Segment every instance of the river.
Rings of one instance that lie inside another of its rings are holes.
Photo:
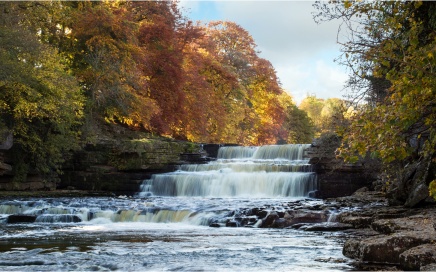
[[[5,271],[157,271],[246,271],[347,270],[352,269],[349,260],[342,255],[342,234],[338,232],[306,232],[289,228],[264,228],[268,213],[283,214],[287,211],[301,206],[308,207],[321,205],[323,201],[309,197],[316,188],[316,176],[311,171],[304,154],[307,145],[286,145],[261,147],[231,147],[221,148],[217,160],[204,165],[184,165],[176,172],[157,175],[144,182],[140,192],[134,197],[51,198],[17,199],[0,201],[0,270]]]

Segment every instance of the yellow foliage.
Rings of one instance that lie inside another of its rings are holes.
[[[434,198],[436,201],[436,180],[433,180],[429,185],[429,192],[430,196]]]

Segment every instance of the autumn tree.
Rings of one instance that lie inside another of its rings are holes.
[[[144,62],[144,49],[138,40],[139,32],[137,20],[133,4],[122,2],[84,3],[76,8],[71,34],[76,41],[71,53],[74,54],[73,65],[76,77],[80,80],[88,98],[87,109],[88,116],[92,119],[101,116],[110,121],[124,123],[132,127],[139,126],[150,128],[152,119],[160,110],[156,101],[148,94],[149,83],[143,72]]]
[[[54,172],[58,171],[68,152],[78,147],[78,129],[82,115],[83,99],[78,83],[68,72],[57,53],[56,49],[42,43],[41,36],[31,27],[31,23],[22,11],[28,8],[27,3],[18,4],[10,2],[0,4],[0,106],[0,124],[7,127],[14,135],[14,143],[12,152],[15,162],[15,181],[24,181],[29,170],[34,169],[48,180]]]
[[[221,70],[226,71],[228,79],[237,79],[232,84],[228,84],[226,89],[221,89],[225,105],[229,109],[228,113],[231,117],[226,124],[225,131],[232,131],[234,137],[233,141],[238,143],[249,144],[258,144],[275,143],[278,139],[285,138],[286,133],[283,129],[283,125],[285,118],[285,111],[278,101],[278,96],[283,93],[274,69],[270,62],[259,57],[256,50],[256,45],[250,34],[240,26],[234,23],[217,21],[218,22],[210,22],[205,31],[212,41],[212,50],[221,66]]]
[[[434,177],[434,165],[436,140],[435,121],[435,99],[436,81],[434,77],[436,45],[436,6],[435,2],[411,1],[395,1],[391,2],[379,1],[361,1],[357,2],[343,1],[330,4],[318,3],[319,19],[342,19],[349,35],[347,40],[341,41],[343,53],[343,63],[349,67],[352,72],[349,83],[354,94],[356,110],[349,128],[343,132],[344,142],[339,154],[350,161],[356,161],[359,156],[371,155],[382,160],[386,168],[390,168],[390,182],[394,188],[403,188],[408,193],[416,189],[405,184],[407,177],[400,175],[404,166],[413,162],[427,166],[420,184],[427,186]],[[404,200],[407,196],[397,196]]]

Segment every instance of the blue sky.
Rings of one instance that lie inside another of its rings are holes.
[[[330,22],[317,25],[312,18],[312,13],[316,10],[312,7],[313,1],[264,1],[260,0],[242,1],[211,1],[181,0],[179,4],[185,16],[194,21],[207,22],[213,20],[233,21],[249,31],[261,52],[260,56],[270,61],[276,70],[283,87],[294,99],[298,104],[307,94],[314,95],[320,98],[343,98],[344,93],[342,90],[347,77],[345,68],[335,63],[334,59],[340,55],[339,46],[336,41],[339,22]]]

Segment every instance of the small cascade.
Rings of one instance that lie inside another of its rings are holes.
[[[218,152],[218,159],[207,164],[197,165],[183,165],[180,170],[172,173],[154,175],[151,179],[144,181],[141,187],[140,196],[205,197],[228,197],[233,198],[237,197],[260,198],[283,197],[304,197],[317,189],[316,175],[311,171],[308,159],[304,157],[304,151],[311,145],[293,145],[273,145],[257,147],[229,146],[220,148]]]

